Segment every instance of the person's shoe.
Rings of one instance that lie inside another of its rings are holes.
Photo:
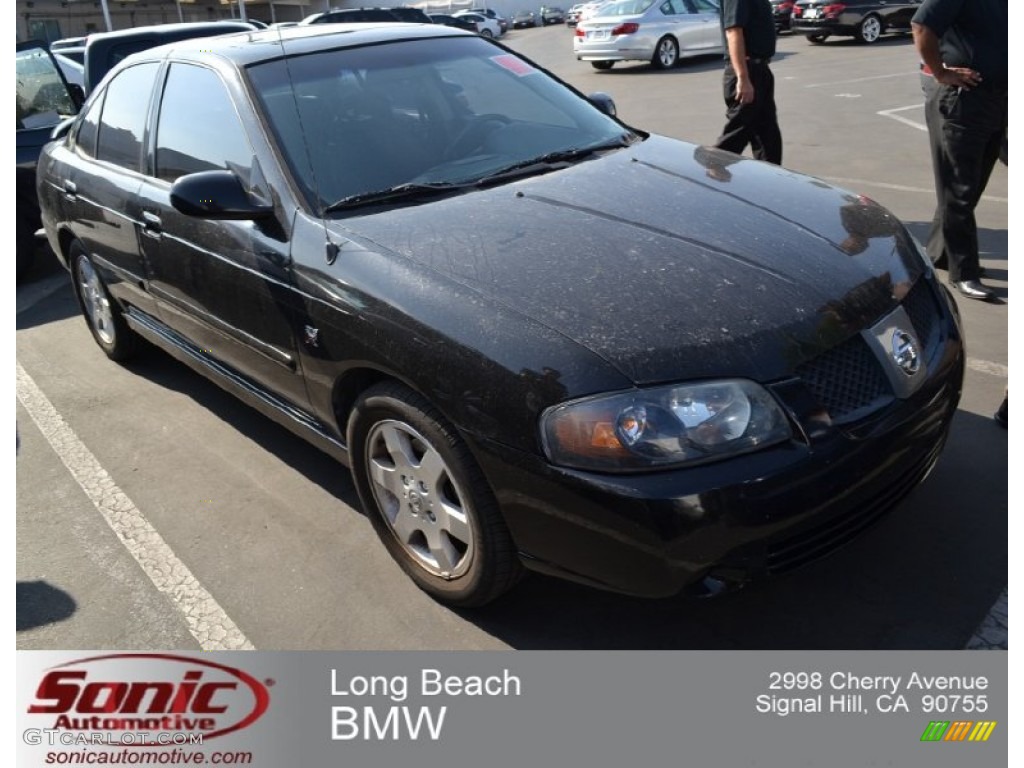
[[[953,285],[961,295],[967,298],[986,301],[995,298],[995,292],[976,279],[953,282]]]

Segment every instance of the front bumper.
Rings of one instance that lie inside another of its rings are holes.
[[[942,341],[932,357],[927,381],[907,400],[897,400],[857,422],[808,431],[800,386],[789,382],[774,389],[804,433],[803,439],[725,461],[686,469],[629,475],[596,474],[554,467],[541,458],[488,441],[468,439],[494,492],[526,567],[610,590],[648,597],[667,597],[711,579],[732,587],[759,576],[784,572],[831,552],[890,511],[925,478],[941,454],[960,395],[964,368],[963,348],[956,322],[947,314]]]

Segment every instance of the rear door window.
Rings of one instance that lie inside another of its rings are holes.
[[[148,112],[149,100],[160,64],[155,61],[131,67],[117,74],[106,88],[102,116],[100,121],[96,154],[97,158],[135,171],[141,170],[142,143]]]

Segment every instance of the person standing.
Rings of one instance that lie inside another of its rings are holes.
[[[727,121],[721,135],[715,144],[717,148],[741,154],[749,143],[755,159],[781,165],[782,155],[782,139],[777,117],[774,93],[774,78],[768,64],[776,49],[776,32],[769,0],[723,0],[721,7],[721,23],[727,47],[723,84]]]
[[[950,283],[967,299],[992,300],[996,294],[982,283],[975,209],[984,191],[1006,136],[1008,101],[1008,0],[924,0],[912,19],[913,39],[927,77],[923,78],[926,99],[925,112],[930,141],[937,198],[937,205],[926,247],[935,266],[948,266]]]

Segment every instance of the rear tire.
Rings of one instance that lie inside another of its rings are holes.
[[[677,41],[672,36],[665,36],[658,41],[651,63],[656,69],[667,70],[675,67],[679,59],[679,49]]]
[[[386,549],[418,587],[443,603],[457,607],[474,607],[486,604],[513,587],[523,573],[516,550],[486,479],[459,434],[426,399],[398,382],[384,382],[371,387],[359,397],[350,416],[347,433],[353,477],[361,502]]]
[[[818,45],[822,44],[827,40],[828,36],[827,34],[816,33],[806,35],[806,39],[812,44]]]
[[[614,65],[614,61],[591,61],[592,67],[598,70],[610,70]]]
[[[138,338],[125,321],[120,307],[111,296],[99,274],[81,244],[75,241],[69,251],[69,256],[76,294],[85,319],[95,341],[109,358],[116,361],[128,360],[136,351]]]
[[[862,21],[858,27],[856,37],[859,42],[867,44],[876,42],[881,36],[883,32],[883,26],[880,18],[873,14],[868,14]]]

